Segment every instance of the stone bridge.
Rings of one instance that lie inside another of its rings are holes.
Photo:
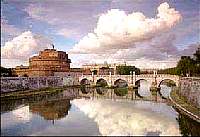
[[[135,86],[137,82],[141,80],[145,80],[149,83],[154,84],[158,87],[159,87],[161,83],[165,80],[171,80],[175,82],[177,87],[179,85],[179,81],[180,77],[176,75],[160,74],[156,75],[152,74],[145,74],[141,75],[98,75],[83,75],[79,77],[79,81],[80,83],[84,80],[88,80],[89,83],[87,84],[96,85],[97,81],[101,79],[105,80],[109,86],[114,86],[116,81],[121,80],[125,80],[129,87],[130,86]]]

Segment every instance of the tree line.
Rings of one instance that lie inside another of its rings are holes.
[[[133,73],[133,70],[137,76],[138,75],[140,74],[140,69],[135,67],[136,66],[117,66],[116,69],[116,73],[120,75],[131,75],[129,74]]]

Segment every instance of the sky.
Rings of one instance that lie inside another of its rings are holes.
[[[80,67],[84,64],[93,63],[103,63],[106,61],[109,63],[125,63],[141,68],[167,68],[176,66],[178,60],[184,55],[191,55],[196,51],[200,44],[200,0],[42,0],[1,0],[1,65],[5,67],[14,67],[18,65],[28,65],[28,58],[36,54],[40,51],[46,48],[51,48],[51,44],[54,44],[56,49],[64,51],[68,53],[71,60],[72,60],[71,67]]]

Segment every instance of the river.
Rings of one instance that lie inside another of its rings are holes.
[[[200,131],[199,130],[200,124],[187,117],[176,110],[169,104],[167,100],[162,98],[160,94],[152,95],[149,90],[149,85],[141,82],[140,86],[137,93],[130,91],[125,96],[117,96],[114,89],[96,88],[88,88],[84,89],[76,88],[69,88],[61,93],[45,96],[37,96],[27,99],[1,102],[1,136],[10,135],[16,135],[18,136],[27,135],[86,135],[84,136],[93,135],[131,135],[156,136],[167,135],[171,136],[178,135],[200,135]],[[171,90],[171,88],[161,84],[161,94],[167,98]]]

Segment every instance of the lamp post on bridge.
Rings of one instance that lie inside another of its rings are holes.
[[[112,87],[112,75],[111,71],[109,72],[110,78],[110,83]]]
[[[133,75],[134,77],[134,81],[135,79],[135,71],[130,71],[131,79],[131,83],[133,86]]]
[[[133,75],[134,75],[134,83],[136,82],[136,74],[135,74],[135,71],[133,71]],[[134,84],[134,85],[136,85]]]
[[[158,71],[154,70],[154,75],[153,75],[155,79],[154,80],[156,87],[157,85],[157,79],[156,81],[157,76],[157,72]]]
[[[94,72],[92,70],[92,77],[94,83]]]
[[[132,71],[130,71],[131,79],[131,84],[133,84],[133,75]]]

